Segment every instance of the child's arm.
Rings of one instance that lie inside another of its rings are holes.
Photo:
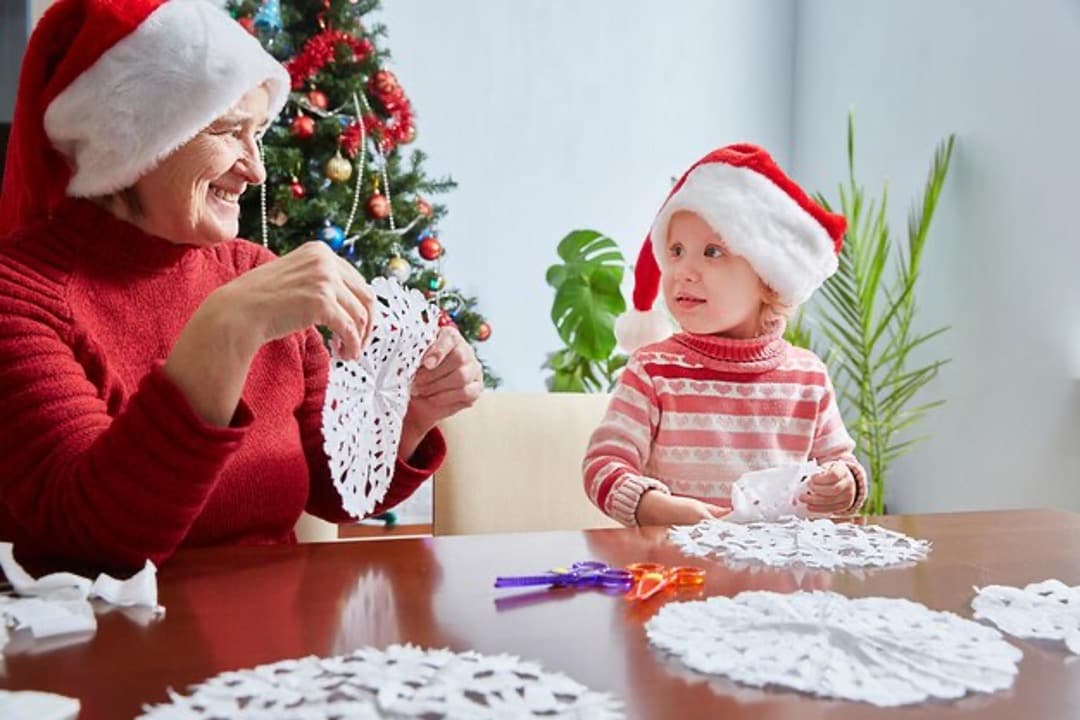
[[[670,492],[664,483],[641,474],[650,456],[651,445],[659,423],[660,411],[652,381],[636,358],[631,358],[620,377],[604,419],[591,437],[583,463],[584,487],[589,498],[603,512],[627,526],[637,525],[636,512],[642,496],[649,490],[669,496]]]
[[[831,496],[834,490],[844,493],[844,497],[852,498],[852,492],[846,488],[853,488],[853,499],[844,507],[830,509],[837,514],[860,510],[867,496],[867,474],[854,454],[855,444],[845,426],[836,403],[834,390],[831,380],[826,374],[824,395],[820,402],[810,459],[815,460],[824,470],[812,479],[810,504],[813,509],[814,500],[822,501],[821,495]]]

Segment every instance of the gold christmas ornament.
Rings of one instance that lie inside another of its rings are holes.
[[[327,176],[331,181],[342,183],[346,182],[350,179],[353,172],[352,164],[338,153],[326,163],[325,170]]]
[[[405,283],[410,277],[412,270],[410,263],[406,260],[400,257],[394,257],[388,263],[386,267],[386,275],[397,280],[401,283]]]

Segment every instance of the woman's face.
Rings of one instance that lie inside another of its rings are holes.
[[[239,198],[249,184],[261,184],[266,178],[257,143],[269,122],[268,113],[269,93],[260,85],[246,93],[237,104],[164,160],[153,170],[138,180],[134,187],[142,210],[141,215],[130,219],[145,231],[178,244],[208,246],[235,238],[239,229]]]

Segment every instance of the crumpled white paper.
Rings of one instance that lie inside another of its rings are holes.
[[[925,559],[930,549],[930,543],[875,525],[862,526],[848,523],[836,523],[827,519],[812,520],[796,518],[790,518],[777,522],[756,522],[744,525],[716,519],[704,520],[693,526],[676,526],[669,530],[669,539],[688,555],[699,557],[713,556],[733,562],[754,562],[776,567],[798,565],[832,570],[845,568],[878,567],[906,564]]]
[[[148,560],[143,569],[127,580],[121,581],[103,573],[93,581],[81,576],[65,572],[49,574],[37,579],[29,575],[15,560],[12,543],[0,543],[0,569],[11,584],[15,595],[0,595],[0,615],[17,629],[27,627],[37,640],[65,634],[96,631],[97,624],[90,599],[100,599],[107,603],[123,607],[147,607],[160,614],[165,611],[157,603],[156,567]],[[6,635],[0,638],[0,648],[6,643]]]
[[[7,720],[75,720],[80,712],[79,700],[55,694],[32,691],[12,691],[0,690],[0,718]]]
[[[1080,586],[1070,587],[1055,578],[1038,583],[1029,584],[1023,588],[995,585],[975,589],[977,593],[971,604],[975,618],[988,620],[1005,632],[1016,637],[1055,640],[1061,640],[1072,654],[1080,654]]]
[[[240,718],[258,720],[346,718],[353,720],[376,720],[382,718],[423,718],[433,720],[473,720],[505,718],[568,718],[596,720],[622,719],[621,705],[608,694],[595,692],[561,674],[546,672],[536,663],[508,655],[488,656],[473,652],[456,654],[447,650],[427,650],[409,645],[393,645],[384,651],[364,647],[349,655],[324,658],[312,657],[284,661],[247,670],[223,673],[194,688],[192,694],[185,697],[170,691],[171,703],[146,708],[138,720],[209,720],[213,718]]]
[[[732,512],[723,517],[726,521],[744,523],[750,522],[775,521],[788,516],[807,517],[808,509],[800,498],[802,490],[809,478],[819,471],[817,462],[809,461],[745,473],[732,484],[731,495]]]
[[[418,290],[404,288],[394,280],[378,277],[369,284],[376,297],[371,335],[359,361],[333,360],[322,414],[324,445],[334,483],[342,498],[342,507],[356,518],[367,516],[385,496],[394,474],[403,421],[410,398],[410,388],[424,354],[437,336],[439,309],[428,302]]]
[[[1023,653],[1003,639],[998,631],[950,613],[934,611],[907,599],[871,598],[850,599],[831,592],[798,592],[791,594],[757,591],[699,601],[668,603],[645,625],[650,642],[698,673],[723,676],[754,687],[781,686],[820,696],[865,702],[884,707],[914,704],[933,699],[957,699],[970,692],[994,692],[1012,686]]]

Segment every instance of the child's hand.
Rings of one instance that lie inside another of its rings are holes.
[[[802,493],[801,498],[811,513],[829,515],[839,514],[850,510],[855,500],[857,490],[855,479],[849,467],[843,462],[831,462],[826,465],[821,472],[811,477],[806,490]]]
[[[661,525],[692,525],[704,519],[718,518],[728,514],[731,510],[690,498],[670,495],[657,491],[646,491],[640,500],[636,513],[638,524],[642,526]]]

